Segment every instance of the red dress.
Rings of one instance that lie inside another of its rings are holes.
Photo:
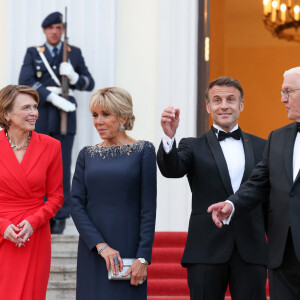
[[[33,132],[30,142],[21,163],[19,163],[9,143],[3,129],[0,133],[0,271],[0,299],[17,300],[38,300],[45,299],[50,269],[51,255],[51,237],[49,221],[61,207],[63,203],[62,168],[62,159],[60,142],[46,135]],[[25,219],[29,221],[34,231],[29,241],[25,243],[25,247],[17,247],[13,242],[3,239],[3,234],[8,225],[12,223],[16,225]],[[46,194],[48,200],[44,203],[43,198]]]

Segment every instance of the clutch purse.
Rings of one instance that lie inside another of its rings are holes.
[[[123,268],[122,272],[119,272],[118,275],[115,275],[113,274],[111,268],[108,272],[108,279],[111,280],[130,280],[131,278],[131,274],[127,275],[129,276],[123,277],[123,276],[131,266],[132,264],[136,259],[134,258],[123,258]]]

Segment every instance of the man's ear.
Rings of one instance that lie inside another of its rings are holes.
[[[206,109],[209,115],[211,112],[210,103],[206,101]]]
[[[244,100],[242,100],[239,105],[240,108],[240,112],[242,112],[244,108]]]

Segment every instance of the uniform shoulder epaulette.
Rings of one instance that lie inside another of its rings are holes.
[[[73,45],[69,45],[69,47],[75,48],[80,50],[80,48],[78,47]]]
[[[39,46],[35,48],[39,51],[37,52],[42,52],[42,54],[45,50],[45,46]]]

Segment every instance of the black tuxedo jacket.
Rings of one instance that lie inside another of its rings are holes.
[[[248,181],[242,186],[237,193],[229,198],[234,204],[236,209],[235,216],[237,217],[254,208],[267,196],[269,196],[268,225],[268,264],[269,268],[275,268],[280,266],[282,262],[289,226],[291,230],[295,250],[298,260],[300,260],[300,173],[293,182],[293,152],[295,139],[297,132],[296,122],[271,132],[264,152],[262,161],[257,165]]]
[[[218,264],[228,262],[234,250],[235,244],[244,261],[253,264],[266,264],[266,256],[267,254],[263,211],[261,206],[229,225],[224,226],[220,229],[216,227],[212,220],[211,215],[207,213],[208,206],[215,203],[228,198],[233,192],[227,164],[220,145],[213,130],[211,128],[207,133],[197,138],[186,138],[181,140],[177,150],[175,142],[170,153],[166,154],[161,143],[157,155],[158,165],[163,176],[170,178],[178,178],[187,175],[192,193],[192,210],[189,223],[188,235],[185,249],[181,263],[184,267],[188,264],[197,263]],[[242,133],[242,138],[245,154],[245,170],[242,182],[246,181],[255,165],[261,160],[266,141],[260,138],[246,133]]]

